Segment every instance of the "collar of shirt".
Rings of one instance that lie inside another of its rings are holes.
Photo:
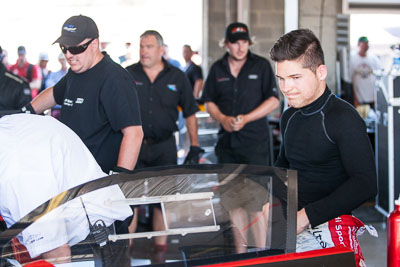
[[[310,104],[301,108],[300,109],[302,114],[305,114],[310,115],[315,113],[321,110],[326,104],[328,100],[332,94],[329,88],[327,87],[326,87],[324,92],[320,97]]]
[[[242,70],[247,68],[247,66],[253,62],[255,57],[253,53],[249,50],[248,49],[247,57],[246,61],[241,70],[239,73],[243,71]],[[226,68],[227,72],[230,73],[229,63],[228,62],[229,52],[226,52],[222,59],[222,63]]]
[[[161,72],[159,73],[154,81],[154,82],[161,76],[165,73],[169,71],[172,67],[172,65],[166,61],[163,57],[162,60],[163,64],[164,62],[164,66]],[[137,63],[140,68],[140,70],[144,76],[145,74],[146,78],[147,76],[140,61]]]

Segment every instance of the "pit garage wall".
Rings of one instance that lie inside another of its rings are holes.
[[[322,42],[322,46],[324,50],[326,63],[328,70],[327,82],[330,89],[336,92],[336,72],[335,68],[336,56],[336,14],[341,13],[342,7],[342,0],[299,0],[299,28],[308,28],[312,30]],[[250,28],[250,34],[255,37],[256,44],[250,49],[254,52],[269,59],[269,51],[274,43],[284,32],[284,16],[285,0],[242,0],[242,4],[248,11],[248,19],[247,23]],[[204,0],[203,5],[203,68],[206,75],[211,64],[223,55],[225,50],[219,46],[220,41],[223,39],[226,25],[238,19],[238,0]]]

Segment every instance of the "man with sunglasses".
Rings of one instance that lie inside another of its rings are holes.
[[[95,22],[89,17],[80,15],[69,18],[63,25],[61,36],[53,43],[58,43],[70,67],[68,73],[55,85],[46,89],[33,101],[25,107],[22,111],[34,113],[41,113],[57,104],[62,106],[59,120],[75,131],[92,153],[104,172],[108,173],[112,170],[119,171],[134,170],[143,136],[138,100],[134,81],[128,72],[112,60],[105,52],[101,52],[99,48],[99,33]]]

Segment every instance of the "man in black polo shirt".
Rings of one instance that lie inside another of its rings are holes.
[[[221,126],[215,152],[219,163],[255,164],[264,165],[269,165],[269,139],[267,115],[279,105],[275,79],[270,63],[266,59],[251,53],[248,48],[252,44],[246,24],[236,22],[229,25],[226,30],[224,46],[228,51],[224,56],[212,65],[204,87],[202,99],[206,104],[207,110],[213,118],[220,122]],[[237,253],[246,251],[247,235],[242,231],[250,221],[254,222],[251,229],[253,233],[259,233],[252,237],[256,242],[256,247],[265,248],[266,232],[258,231],[253,229],[265,229],[265,222],[262,210],[255,210],[247,214],[243,208],[234,206],[229,212],[231,220],[234,226],[233,231],[234,241]],[[239,193],[248,195],[253,192],[245,190]]]
[[[195,114],[198,110],[197,104],[193,96],[192,90],[188,80],[184,73],[177,68],[169,64],[163,57],[164,49],[162,36],[156,31],[149,30],[143,33],[140,38],[140,62],[127,67],[128,72],[132,74],[135,80],[139,99],[143,126],[144,136],[136,168],[152,167],[156,166],[173,165],[177,165],[177,153],[174,132],[178,130],[176,122],[178,118],[178,106],[180,106],[185,117],[191,145],[190,151],[184,163],[198,163],[199,155],[201,150],[198,143],[197,128],[197,121]],[[159,231],[164,230],[164,226],[161,211],[156,207],[153,217],[153,231]],[[155,237],[156,247],[160,250],[165,249],[166,243],[166,237]]]
[[[134,170],[143,135],[139,107],[134,80],[121,66],[114,62],[107,54],[100,51],[99,44],[99,34],[97,26],[91,18],[80,15],[69,18],[62,27],[62,35],[54,42],[59,44],[70,67],[68,73],[55,85],[46,89],[24,109],[34,113],[41,113],[57,104],[62,105],[60,121],[67,125],[81,138],[105,173],[109,173],[110,170],[121,171]]]
[[[202,98],[206,104],[207,109],[213,118],[220,122],[221,127],[217,144],[215,150],[219,163],[234,163],[257,164],[265,165],[269,163],[269,140],[267,115],[279,106],[278,94],[275,80],[270,63],[265,59],[250,52],[248,47],[252,44],[247,26],[242,23],[233,23],[227,26],[224,45],[228,52],[220,59],[212,65],[204,87]]]

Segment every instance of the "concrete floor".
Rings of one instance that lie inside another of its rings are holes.
[[[387,266],[387,240],[386,221],[386,217],[382,215],[375,209],[373,205],[369,205],[367,204],[354,211],[353,214],[360,219],[367,225],[372,225],[377,230],[378,234],[377,238],[370,235],[367,231],[362,235],[358,237],[362,252],[364,256],[367,267],[383,267]]]
[[[383,267],[387,265],[387,245],[386,240],[387,242],[386,222],[377,222],[375,223],[367,223],[373,226],[377,230],[378,234],[378,238],[371,236],[366,232],[361,236],[358,237],[359,242],[364,256],[367,267]]]

